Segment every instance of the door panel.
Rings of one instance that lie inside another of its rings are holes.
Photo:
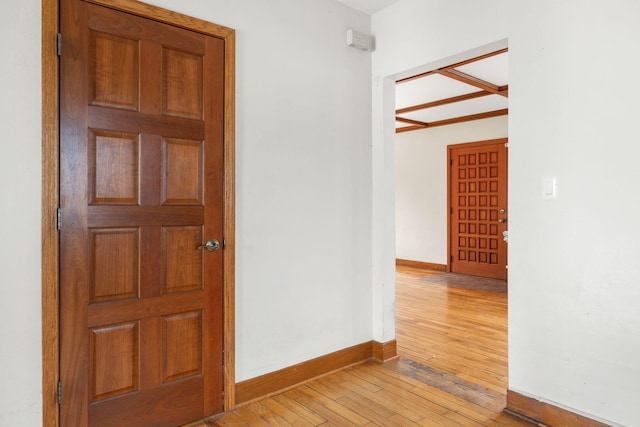
[[[506,280],[507,250],[502,234],[507,228],[507,155],[506,140],[494,140],[480,143],[462,144],[449,147],[450,223],[450,270],[454,272],[494,278]]]
[[[64,395],[60,413],[62,426],[177,426],[222,410],[222,306],[223,266],[222,251],[211,252],[197,248],[210,238],[223,239],[223,91],[224,41],[78,0],[61,0],[61,29],[65,45],[60,64],[61,184],[60,198],[64,221],[60,234],[61,374]]]

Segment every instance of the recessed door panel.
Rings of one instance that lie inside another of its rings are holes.
[[[164,348],[163,381],[165,383],[178,380],[184,378],[202,374],[203,372],[203,338],[202,329],[203,325],[202,314],[199,310],[195,312],[183,313],[163,317],[163,344]]]
[[[90,104],[130,110],[138,110],[139,92],[139,41],[116,35],[98,31],[89,31],[91,56],[90,65]]]
[[[203,58],[199,55],[174,49],[165,48],[163,52],[163,113],[167,115],[197,119],[201,119],[203,114]]]
[[[137,391],[139,382],[139,333],[138,322],[125,323],[127,324],[113,325],[91,329],[90,334],[90,370],[91,396],[89,400],[93,402]]]
[[[139,139],[137,134],[90,129],[88,145],[89,153],[89,179],[91,194],[91,204],[138,204],[139,184]]]
[[[203,250],[194,250],[202,243],[202,231],[201,227],[163,227],[163,255],[165,270],[163,294],[167,294],[171,293],[198,290],[202,290],[203,280],[202,260],[204,255]]]
[[[166,138],[163,142],[163,179],[164,199],[163,204],[167,205],[171,204],[176,205],[202,205],[203,201],[202,196],[203,146],[202,141],[198,141],[172,138]]]
[[[89,267],[93,273],[93,279],[90,285],[90,303],[113,301],[139,297],[139,230],[135,228],[118,229],[100,228],[91,230],[90,253],[92,263]]]

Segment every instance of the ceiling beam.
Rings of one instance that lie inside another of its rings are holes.
[[[447,125],[451,124],[471,121],[500,116],[508,115],[508,108],[496,110],[464,116],[432,122],[428,123],[428,127],[434,127]]]
[[[426,127],[422,126],[408,126],[406,127],[397,128],[396,130],[396,133],[408,132],[409,131],[424,129]]]
[[[494,56],[504,53],[508,52],[508,47],[500,50],[492,52],[476,57],[463,61],[440,68],[443,69],[449,69],[459,67],[471,63]],[[395,84],[403,83],[430,75],[434,74],[439,70],[432,70],[427,72],[401,79],[397,80]]]
[[[395,120],[399,122],[405,123],[418,126],[424,127],[428,127],[429,125],[428,123],[420,121],[405,118],[399,117],[396,116]]]
[[[508,115],[508,108],[503,109],[480,113],[432,122],[424,122],[396,117],[396,121],[412,124],[414,126],[410,126],[396,129],[396,133],[404,132],[413,130],[436,127],[441,126],[471,121],[500,116]]]
[[[426,77],[430,75],[436,74],[437,70],[433,70],[426,72],[413,76],[397,80],[395,84],[399,84],[407,82],[421,78]]]
[[[508,95],[508,90],[504,91],[499,90],[501,87],[478,78],[467,74],[452,68],[448,68],[444,69],[437,70],[437,73],[450,78],[479,88],[492,93],[507,97]]]
[[[463,61],[442,68],[456,68],[465,65],[494,56],[504,53],[508,52],[508,48],[504,48],[504,49],[499,50]]]
[[[449,104],[473,99],[490,95],[494,94],[487,91],[477,91],[479,92],[474,92],[449,98],[443,99],[438,100],[426,103],[407,107],[396,110],[396,114],[401,114],[414,111],[435,107]]]

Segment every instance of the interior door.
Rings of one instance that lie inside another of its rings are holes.
[[[507,230],[507,139],[501,139],[482,142],[449,146],[449,172],[450,218],[449,225],[450,271],[460,273],[507,280],[507,248],[502,233]]]
[[[78,0],[61,0],[61,28],[63,47],[60,63],[61,187],[60,275],[60,371],[62,387],[61,426],[177,426],[222,410],[223,268],[222,250],[212,239],[223,242],[223,95],[224,45],[222,40]]]

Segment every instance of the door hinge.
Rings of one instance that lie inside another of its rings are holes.
[[[225,249],[226,249],[226,239],[223,239],[222,244],[222,248]]]
[[[62,224],[62,210],[61,208],[57,208],[56,218],[56,222],[57,230],[61,230]]]
[[[62,55],[62,34],[60,33],[58,33],[56,39],[56,43],[57,55],[60,56]]]
[[[450,257],[450,262],[453,262],[454,260],[454,258],[452,254]]]
[[[59,380],[57,384],[57,399],[58,405],[60,405],[62,400],[62,382]]]

